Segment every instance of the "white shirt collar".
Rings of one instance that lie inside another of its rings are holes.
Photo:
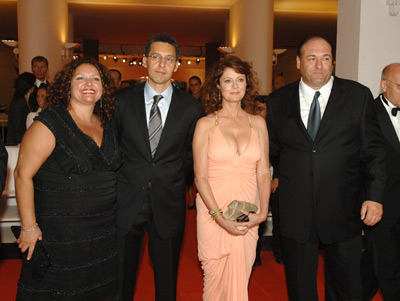
[[[156,92],[150,85],[148,82],[149,81],[146,81],[144,89],[145,103],[146,105],[153,104],[153,97],[156,95],[162,95],[163,97],[163,99],[161,99],[159,104],[161,105],[164,101],[164,100],[169,104],[171,101],[173,90],[172,84],[170,83],[167,89],[166,89],[161,93]]]
[[[306,100],[310,100],[310,98],[312,102],[315,92],[318,91],[321,93],[321,97],[327,102],[330,96],[331,91],[333,86],[334,78],[332,75],[331,77],[327,83],[322,87],[318,90],[315,90],[306,84],[304,82],[302,78],[301,77],[299,89],[300,87],[300,92]]]
[[[47,80],[41,81],[38,79],[36,79],[35,84],[38,88],[39,88],[42,83],[47,84]]]

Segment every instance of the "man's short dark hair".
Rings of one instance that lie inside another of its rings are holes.
[[[329,44],[331,48],[331,52],[332,58],[333,60],[333,47],[331,43],[325,38],[320,36],[309,36],[311,37],[307,37],[301,41],[299,45],[298,44],[297,55],[300,59],[301,57],[301,51],[304,45],[308,42],[312,40],[321,39],[328,43]]]
[[[173,46],[174,46],[176,53],[176,58],[178,58],[180,54],[180,50],[176,40],[175,39],[175,38],[168,34],[163,33],[159,33],[154,35],[147,41],[145,48],[145,54],[146,58],[148,56],[150,52],[151,44],[155,42],[161,42],[170,44]]]
[[[122,76],[121,72],[115,69],[110,69],[109,72],[113,71],[114,72],[118,73],[118,80],[121,81],[122,77]]]
[[[31,66],[33,66],[34,62],[44,62],[48,68],[48,61],[45,57],[41,56],[37,56],[33,58],[31,62]]]

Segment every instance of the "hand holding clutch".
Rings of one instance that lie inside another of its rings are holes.
[[[44,275],[47,270],[52,264],[51,258],[43,246],[42,241],[38,240],[35,247],[33,254],[30,260],[27,260],[28,251],[24,252],[22,256],[24,261],[28,262],[31,266],[34,274],[34,278],[38,281],[43,280]],[[21,230],[21,226],[11,226],[11,229],[15,237],[18,239],[20,235]]]
[[[225,219],[233,221],[242,222],[248,222],[249,220],[248,216],[242,213],[241,209],[250,213],[256,213],[258,209],[258,206],[249,202],[233,200],[228,206],[228,210],[225,211],[223,215]]]

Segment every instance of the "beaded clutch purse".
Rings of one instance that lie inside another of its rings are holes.
[[[225,219],[233,221],[241,222],[245,222],[249,221],[249,220],[248,216],[242,213],[241,210],[248,211],[246,212],[252,213],[256,213],[258,209],[258,206],[254,204],[244,201],[233,200],[228,206],[228,210],[225,211],[223,215]]]
[[[27,260],[28,251],[24,252],[22,256],[23,260],[31,265],[35,279],[38,281],[42,280],[46,271],[52,264],[51,258],[43,246],[43,243],[39,240],[38,240],[35,247],[34,251],[30,260]],[[20,235],[21,230],[21,226],[11,226],[11,230],[16,238],[18,239]]]

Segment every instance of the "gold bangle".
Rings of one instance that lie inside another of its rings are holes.
[[[210,213],[208,214],[212,215],[222,209],[216,209],[208,212]]]
[[[211,216],[211,218],[215,220],[217,217],[223,214],[222,209],[217,209],[219,210],[215,210]]]

